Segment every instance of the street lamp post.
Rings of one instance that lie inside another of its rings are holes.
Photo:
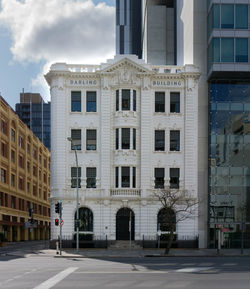
[[[79,252],[79,201],[78,184],[78,162],[76,146],[74,146],[73,141],[74,140],[70,137],[68,137],[67,140],[71,142],[71,147],[74,147],[75,156],[76,164],[76,219],[75,223],[76,227],[76,251]]]

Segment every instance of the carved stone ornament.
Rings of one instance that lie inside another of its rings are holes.
[[[110,205],[110,201],[108,200],[104,200],[103,204],[104,202],[104,206],[109,206]]]
[[[197,77],[195,78],[191,78],[191,77],[187,79],[187,91],[191,91],[191,93],[196,86],[197,86],[198,82],[199,77],[198,79]]]
[[[149,90],[150,88],[150,78],[148,77],[144,77],[143,80],[143,85],[142,89],[145,90]]]
[[[122,83],[127,84],[131,84],[133,83],[132,78],[132,71],[130,69],[129,70],[127,66],[125,66],[120,70],[119,75],[119,82]]]
[[[109,88],[109,80],[108,76],[104,76],[102,80],[103,91],[104,90],[108,90]]]

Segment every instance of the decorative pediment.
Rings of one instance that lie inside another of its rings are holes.
[[[155,73],[149,68],[147,64],[143,62],[143,61],[136,58],[136,62],[132,60],[128,57],[122,57],[121,59],[117,61],[116,58],[102,66],[100,70],[100,73],[109,73],[120,72],[124,75],[120,76],[126,81],[127,81],[128,73],[129,71],[133,71],[137,73],[151,74]]]
[[[147,66],[142,60],[136,59],[134,61],[129,58],[125,57],[124,57],[117,61],[116,58],[113,60],[104,65],[103,64],[99,73],[103,76],[104,80],[106,76],[112,76],[112,81],[110,82],[114,85],[133,85],[137,84],[140,80],[140,76],[143,75],[147,75],[154,74],[154,72],[149,68]]]

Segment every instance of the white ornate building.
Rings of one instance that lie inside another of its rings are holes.
[[[52,222],[52,239],[56,239],[60,228],[54,226],[54,220],[57,216],[53,205],[61,199],[63,203],[63,235],[73,236],[76,205],[76,163],[73,149],[77,149],[77,153],[80,170],[79,206],[80,210],[80,234],[92,233],[94,238],[103,239],[107,236],[108,240],[129,239],[129,219],[132,220],[132,239],[139,240],[156,237],[158,227],[157,217],[162,205],[153,196],[155,190],[164,186],[179,187],[187,190],[198,198],[198,88],[199,70],[192,65],[179,66],[152,66],[132,55],[119,55],[101,65],[71,65],[64,63],[53,64],[50,71],[45,77],[51,89],[51,136],[52,174],[51,202]],[[195,238],[198,234],[198,215],[177,224],[176,232],[179,240]],[[66,137],[70,137],[77,142],[77,146],[72,147]]]

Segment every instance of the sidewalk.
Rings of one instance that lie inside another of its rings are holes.
[[[49,245],[49,241],[28,241],[24,242],[8,243],[6,247],[0,247],[0,256],[2,255],[17,256],[21,257],[32,256],[40,256],[62,258],[132,258],[155,257],[201,257],[236,256],[250,256],[250,249],[244,249],[242,254],[240,248],[236,249],[221,249],[219,255],[216,249],[171,249],[168,255],[164,255],[164,249],[141,249],[143,248],[135,249],[115,249],[117,248],[100,249],[80,248],[78,253],[76,253],[76,249],[62,249],[62,255],[56,253],[56,250],[48,249]]]
[[[216,249],[172,249],[169,253],[169,255],[164,255],[164,249],[111,249],[80,249],[78,254],[75,249],[62,249],[62,255],[56,254],[56,250],[42,250],[36,255],[45,256],[53,256],[57,258],[132,258],[136,257],[140,258],[145,257],[207,257],[230,256],[250,256],[250,249],[245,249],[242,255],[240,249],[221,249],[219,255]]]

